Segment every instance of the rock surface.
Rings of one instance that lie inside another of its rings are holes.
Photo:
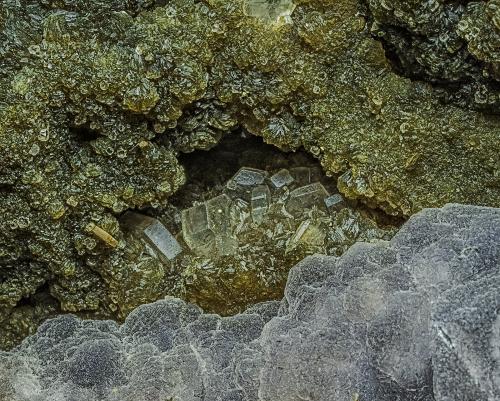
[[[341,196],[330,179],[324,175],[318,166],[309,167],[302,166],[276,171],[242,167],[223,186],[211,188],[211,194],[201,194],[205,200],[173,213],[173,220],[182,220],[177,235],[181,244],[179,255],[165,263],[165,270],[171,272],[165,281],[163,295],[176,296],[199,306],[206,311],[223,315],[234,315],[259,302],[281,299],[289,272],[293,265],[308,255],[316,253],[339,256],[357,241],[369,241],[377,239],[390,239],[397,230],[396,226],[386,225],[380,226],[367,214],[367,210],[359,210]],[[121,310],[132,309],[140,305],[127,291],[122,291],[126,295],[120,302]],[[155,285],[154,278],[144,277],[145,287]],[[134,281],[121,286],[135,287]],[[175,228],[175,222],[170,221],[168,225]],[[162,252],[155,246],[157,255]]]
[[[202,312],[199,308],[171,298],[137,308],[121,326],[111,321],[86,321],[67,315],[45,322],[34,336],[29,337],[15,351],[0,353],[0,400],[17,401],[104,400],[109,401],[176,400],[180,401],[225,400],[302,400],[347,401],[354,400],[496,400],[500,397],[499,369],[500,209],[447,204],[443,209],[426,209],[412,218],[390,242],[356,243],[342,257],[310,256],[292,269],[283,301],[255,305],[242,314],[224,318]]]
[[[495,113],[498,113],[500,102],[498,83],[500,79],[499,71],[498,46],[500,42],[500,2],[496,0],[483,1],[437,0],[393,0],[389,2],[382,0],[366,1],[372,35],[382,42],[393,63],[393,67],[402,74],[414,80],[421,80],[434,84],[437,93],[444,102]]]
[[[244,129],[285,150],[304,149],[319,160],[327,173],[340,175],[338,186],[342,194],[399,216],[409,216],[425,207],[439,207],[451,201],[500,207],[500,127],[496,90],[497,85],[498,1],[476,2],[433,0],[392,1],[364,0],[273,0],[265,1],[250,0],[4,0],[0,9],[0,252],[0,311],[11,320],[0,323],[32,330],[47,311],[39,314],[32,308],[12,318],[12,308],[40,291],[52,294],[62,312],[90,311],[110,315],[125,305],[110,298],[129,289],[120,285],[122,277],[141,285],[136,266],[153,278],[162,274],[156,262],[138,257],[134,246],[127,246],[118,218],[125,210],[148,207],[167,208],[168,199],[185,183],[184,167],[178,162],[181,153],[210,148],[236,130]],[[420,48],[406,47],[410,64],[426,74],[422,81],[395,69],[389,52],[377,38],[373,18],[383,25],[379,32],[388,32],[387,25],[397,25],[393,43],[399,44],[406,26],[410,36],[431,44]],[[449,78],[465,79],[466,99],[479,99],[483,112],[469,109],[468,104],[443,102],[433,82]],[[133,296],[148,301],[146,286]],[[476,89],[485,80],[489,90]],[[453,54],[455,41],[463,47]]]

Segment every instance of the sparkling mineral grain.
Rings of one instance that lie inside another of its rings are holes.
[[[13,311],[38,293],[48,294],[61,311],[123,316],[140,302],[150,301],[165,293],[166,283],[179,272],[168,270],[119,224],[121,215],[128,210],[167,210],[169,200],[186,182],[180,155],[215,147],[223,137],[245,130],[286,151],[302,149],[317,158],[326,174],[342,176],[337,185],[343,196],[405,218],[427,207],[438,207],[449,202],[500,206],[499,44],[499,1],[383,0],[294,1],[286,0],[157,0],[21,0],[3,1],[0,10],[0,254],[0,286],[4,301],[0,307],[0,343],[9,336],[4,327],[35,327],[39,319],[28,313],[20,320]],[[259,232],[269,238],[290,230],[284,223]],[[251,204],[251,194],[244,185],[234,184],[240,199]],[[226,254],[235,245],[205,243],[206,247]],[[303,180],[290,169],[290,175],[304,186],[318,181],[304,176]],[[250,238],[238,242],[239,249],[256,242]],[[212,161],[204,168],[217,171],[219,160]],[[229,262],[225,271],[236,269]],[[271,258],[267,268],[275,268]]]

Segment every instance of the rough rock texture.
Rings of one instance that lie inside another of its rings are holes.
[[[381,41],[388,52],[395,68],[402,74],[414,80],[423,80],[435,85],[436,92],[445,102],[498,114],[500,110],[500,76],[498,51],[500,42],[500,4],[499,0],[480,1],[406,0],[366,0],[367,9],[366,14],[370,20],[372,35]]]
[[[499,370],[500,209],[448,205],[442,209],[427,209],[412,218],[390,242],[358,243],[341,257],[312,256],[297,265],[291,272],[283,301],[255,305],[242,314],[225,318],[203,313],[199,308],[171,298],[137,308],[120,327],[112,321],[83,321],[69,315],[47,321],[15,351],[0,353],[0,399],[9,401],[32,400],[235,400],[382,400],[497,400],[500,395]]]
[[[471,399],[482,400],[492,400],[500,398],[500,284],[498,279],[487,277],[476,281],[459,286],[445,295],[433,313],[432,320],[433,337],[437,351],[433,358],[434,386],[436,398],[447,401]]]
[[[442,103],[431,85],[408,79],[392,68],[381,43],[372,37],[372,16],[363,17],[367,4],[359,0],[325,0],[271,1],[269,7],[256,0],[118,0],[4,0],[0,9],[0,246],[0,308],[4,317],[44,287],[65,311],[113,314],[122,305],[110,296],[110,276],[115,284],[126,278],[144,293],[148,292],[137,270],[154,276],[162,268],[153,260],[144,258],[125,238],[117,217],[126,210],[151,206],[161,210],[186,179],[177,158],[179,153],[210,148],[235,128],[241,127],[284,149],[304,148],[320,160],[326,172],[340,175],[338,186],[342,193],[392,213],[408,216],[425,207],[454,202],[500,206],[499,117]],[[474,56],[495,68],[495,48],[498,37],[496,1],[467,3],[467,23],[458,25]],[[376,18],[410,24],[413,14],[428,18],[425,27],[440,23],[445,1],[373,1],[369,2]],[[8,324],[32,330],[36,325],[28,313]],[[445,71],[468,70],[468,65],[453,65]],[[433,55],[432,49],[419,53]],[[117,292],[126,290],[118,284]],[[485,78],[493,85],[496,79]]]

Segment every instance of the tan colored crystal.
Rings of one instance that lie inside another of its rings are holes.
[[[93,223],[89,223],[86,227],[86,231],[93,233],[97,238],[105,242],[109,246],[114,248],[118,246],[118,241],[110,234],[109,233]]]

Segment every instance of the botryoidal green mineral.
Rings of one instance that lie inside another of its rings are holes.
[[[473,111],[484,91],[466,90],[458,102],[443,102],[440,76],[445,84],[458,77],[472,86],[486,82],[489,89],[498,85],[498,58],[495,53],[500,36],[498,1],[476,2],[422,1],[300,0],[295,1],[219,0],[121,1],[77,0],[4,0],[0,9],[0,283],[0,303],[2,319],[29,332],[36,324],[28,314],[12,323],[10,311],[45,285],[64,311],[121,311],[121,298],[110,300],[109,294],[119,290],[122,277],[133,281],[137,272],[149,272],[151,278],[143,282],[139,273],[134,291],[149,300],[147,283],[155,282],[158,272],[149,259],[126,263],[137,249],[121,245],[127,242],[118,218],[126,210],[152,206],[160,210],[186,180],[177,158],[179,153],[211,148],[228,132],[240,126],[287,151],[302,147],[319,159],[326,173],[339,175],[338,187],[347,198],[356,198],[387,213],[408,216],[425,207],[454,202],[500,206],[500,123],[494,91],[487,89],[488,113]],[[436,47],[410,47],[418,63],[404,62],[396,69],[389,53],[402,54],[405,47],[397,46],[407,27],[411,35],[427,36]],[[422,69],[416,74],[403,70],[410,64]],[[388,45],[394,44],[386,55],[379,33]]]
[[[367,7],[366,14],[371,21],[371,33],[385,44],[395,67],[400,73],[412,79],[428,82],[435,85],[435,93],[445,102],[497,114],[500,103],[498,56],[500,20],[500,4],[499,0],[465,2],[461,1],[443,1],[372,0],[366,1]]]

